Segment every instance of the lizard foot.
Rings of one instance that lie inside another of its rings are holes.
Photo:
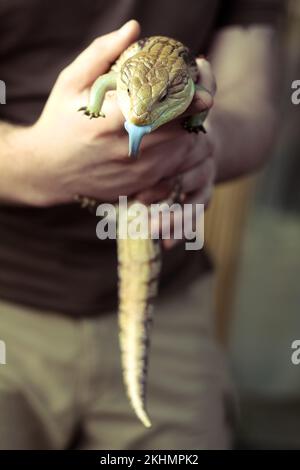
[[[81,208],[86,208],[90,211],[92,212],[95,208],[97,204],[98,203],[96,199],[93,199],[89,197],[79,195],[75,195],[74,198],[75,201],[80,204]]]
[[[79,112],[82,111],[85,113],[83,114],[87,116],[91,119],[101,117],[105,118],[105,114],[100,111],[98,112],[92,111],[86,106],[85,106],[78,109]]]
[[[195,125],[190,122],[190,119],[186,119],[183,123],[182,125],[184,129],[191,133],[193,132],[199,134],[197,133],[202,132],[206,134],[207,132],[205,128],[202,123],[197,124]]]

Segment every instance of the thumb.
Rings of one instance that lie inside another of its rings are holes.
[[[134,20],[130,20],[119,29],[97,38],[68,66],[63,70],[60,76],[65,86],[74,91],[79,92],[83,90],[94,82],[98,76],[106,72],[112,64],[119,56],[131,43],[137,39],[140,33],[140,26],[138,22]]]

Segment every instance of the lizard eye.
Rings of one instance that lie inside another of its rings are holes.
[[[157,100],[160,102],[166,101],[165,100],[167,97],[167,91],[165,91],[162,96]]]
[[[130,90],[128,87],[127,90],[128,96],[130,96],[131,95]]]

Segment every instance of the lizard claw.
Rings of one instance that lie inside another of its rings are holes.
[[[105,118],[105,114],[101,112],[102,111],[96,112],[90,111],[88,107],[84,106],[78,109],[79,113],[81,111],[85,112],[83,114],[87,116],[91,119],[101,117]]]
[[[79,195],[75,195],[73,200],[80,204],[81,208],[86,208],[91,212],[93,212],[98,202],[96,201],[98,200],[88,197]]]
[[[188,131],[189,133],[193,133],[191,132],[198,134],[200,131],[206,134],[207,132],[203,124],[201,123],[200,123],[197,125],[192,125],[189,121],[189,119],[188,119],[184,121],[182,125],[184,129]]]

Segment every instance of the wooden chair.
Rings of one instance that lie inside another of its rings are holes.
[[[253,193],[255,177],[248,177],[233,182],[222,185],[216,189],[212,202],[205,216],[205,247],[209,252],[215,264],[216,270],[215,303],[216,325],[216,333],[218,338],[222,344],[226,345],[231,317],[231,313],[235,294],[235,284],[240,253],[245,231],[245,225]]]

